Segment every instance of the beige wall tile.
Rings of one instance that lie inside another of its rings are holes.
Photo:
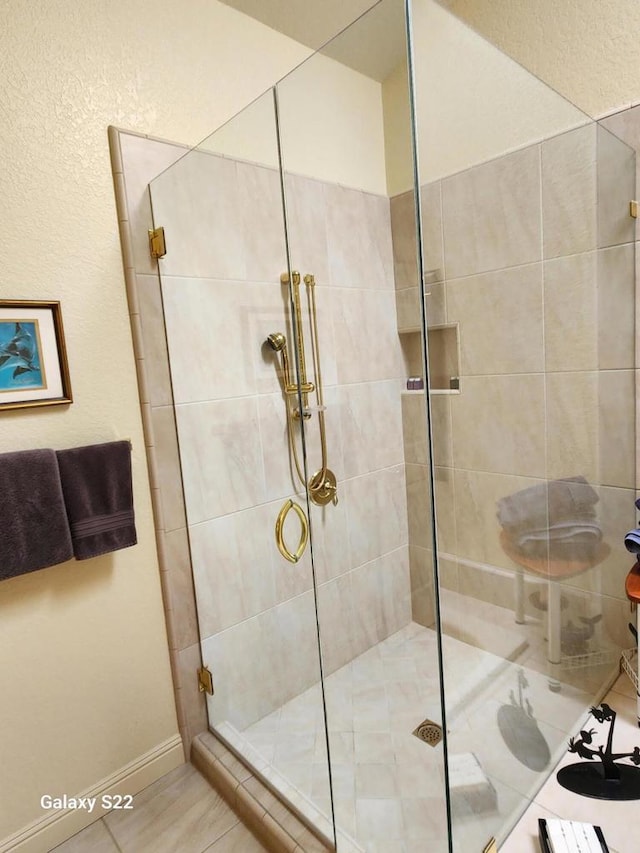
[[[597,210],[596,129],[592,123],[544,141],[541,146],[542,168],[542,206],[544,225],[544,259],[591,251],[597,247]]]
[[[344,476],[350,478],[375,470],[403,463],[402,433],[401,384],[397,381],[379,381],[345,385],[339,389],[339,406],[344,458]]]
[[[155,220],[163,225],[171,249],[159,264],[162,275],[243,280],[247,277],[247,251],[242,213],[243,201],[239,195],[237,163],[233,160],[198,151],[191,151],[152,183],[151,192]]]
[[[433,567],[432,550],[410,545],[409,549],[412,619],[419,624],[429,627],[433,627],[435,620],[435,606],[433,582]]]
[[[396,290],[396,300],[397,326],[399,331],[414,330],[419,330],[421,326],[421,309],[419,293],[417,286]]]
[[[599,250],[598,255],[598,321],[597,325],[599,358],[598,366],[602,369],[612,369],[631,368],[635,366],[635,308],[636,294],[635,265],[635,243]]]
[[[348,496],[341,482],[338,482],[338,502],[335,506],[331,503],[323,507],[311,503],[311,518],[312,544],[314,556],[314,564],[318,583],[322,583],[344,574],[351,569],[349,546],[348,517]]]
[[[290,461],[285,403],[282,393],[268,395],[261,395],[257,397],[260,432],[262,465],[264,466],[264,473],[267,499],[272,500],[288,497],[301,492],[303,487],[297,475],[295,464]],[[302,443],[299,432],[299,428],[296,423],[295,439],[299,462],[304,477],[304,469]]]
[[[604,247],[627,243],[635,239],[635,223],[629,214],[629,201],[635,197],[636,175],[636,155],[634,150],[610,131],[598,124],[597,129],[597,162],[598,184],[597,207],[598,247]]]
[[[425,358],[423,348],[423,341],[421,332],[413,332],[399,335],[402,355],[403,372],[403,379],[405,380],[409,377],[422,377],[426,382]]]
[[[351,626],[352,603],[351,594],[351,579],[347,574],[320,585],[318,589],[318,614],[320,626],[320,633],[325,677],[349,662],[353,659],[352,631]]]
[[[418,280],[415,205],[414,191],[410,191],[390,198],[390,215],[395,278],[395,289],[417,288]]]
[[[513,610],[515,605],[515,578],[517,570],[498,572],[492,572],[481,566],[469,565],[463,561],[459,561],[459,588],[468,598],[486,602],[504,608]]]
[[[137,275],[136,284],[144,351],[137,355],[144,357],[149,400],[152,406],[169,405],[173,403],[163,311],[158,274],[153,275]]]
[[[459,521],[457,528],[458,538],[458,556],[474,562],[513,570],[514,564],[504,552],[499,541],[501,527],[497,517],[497,503],[500,499],[543,481],[527,478],[482,472],[455,470],[455,506]]]
[[[334,286],[344,288],[394,289],[393,267],[393,254],[391,238],[389,202],[386,198],[335,185],[325,184],[327,239],[331,280]]]
[[[450,323],[459,322],[460,375],[512,373],[531,373],[543,370],[543,321],[542,264],[536,264],[447,282],[447,318]]]
[[[275,170],[247,163],[237,162],[237,190],[240,204],[245,268],[245,277],[251,281],[279,282],[281,273],[287,269],[283,207],[279,173]],[[225,195],[225,208],[229,197]]]
[[[176,702],[179,708],[178,716],[184,721],[184,727],[191,737],[208,729],[207,707],[204,696],[199,690],[198,683],[197,670],[203,663],[207,665],[209,661],[202,659],[200,643],[179,651],[176,657],[176,665],[178,689],[176,695]],[[214,680],[216,675],[214,670]]]
[[[457,560],[445,557],[440,554],[438,557],[438,566],[439,582],[441,587],[456,592],[459,590],[459,569]]]
[[[291,263],[294,269],[299,270],[303,276],[308,273],[313,273],[319,286],[330,285],[329,261],[327,247],[326,216],[326,206],[323,182],[297,175],[285,173],[285,187],[287,207],[288,234]]]
[[[376,611],[380,606],[378,576],[379,578],[379,560],[375,559],[354,569],[349,575],[351,583],[351,603],[352,611],[351,615],[352,637],[354,656],[360,655],[378,642],[378,622]]]
[[[319,667],[314,598],[310,591],[291,600],[203,640],[203,658],[211,666],[217,691],[209,700],[210,718],[215,725],[227,719],[234,727],[241,731],[305,690],[319,680]],[[296,655],[291,655],[291,648],[296,648]]]
[[[448,395],[432,395],[430,402],[431,410],[433,451],[434,465],[442,467],[451,467],[453,463],[451,406],[452,397]]]
[[[609,547],[610,551],[605,560],[594,568],[568,580],[567,585],[616,598],[626,602],[625,581],[634,558],[624,547],[624,536],[628,531],[637,526],[637,513],[634,505],[635,493],[634,489],[625,489],[600,486],[594,486],[600,501],[594,506],[603,532],[603,541]]]
[[[547,471],[550,479],[582,475],[590,482],[599,483],[599,409],[598,373],[593,372],[550,373],[546,377],[546,393],[547,415],[546,429],[547,441]]]
[[[425,284],[443,280],[445,276],[444,267],[442,214],[442,181],[436,181],[420,187],[420,202],[422,237],[422,244]]]
[[[636,448],[635,411],[636,381],[633,370],[614,371],[599,371],[598,376],[598,408],[599,418],[598,427],[599,477],[597,481],[604,485],[635,488]]]
[[[388,292],[341,288],[335,292],[333,307],[334,344],[337,355],[337,379],[340,384],[357,382],[399,378],[404,374],[395,318],[395,292]]]
[[[353,633],[352,638],[354,655],[358,655],[409,623],[411,616],[411,592],[409,568],[408,548],[404,546],[359,567],[350,573],[352,610],[351,620]]]
[[[195,596],[188,537],[186,527],[164,533],[164,550],[165,556],[163,570],[167,577],[168,602],[175,635],[179,649],[188,648],[199,641],[198,619],[195,604]]]
[[[186,153],[187,148],[126,133],[120,133],[119,137],[122,155],[123,169],[126,175],[126,193],[135,268],[137,273],[157,274],[157,262],[150,257],[148,230],[154,227],[149,192],[149,183]],[[166,224],[158,221],[158,226]]]
[[[444,324],[447,322],[446,315],[446,287],[444,282],[438,283],[427,281],[424,286],[427,326],[430,327]]]
[[[427,465],[429,460],[429,451],[426,418],[426,404],[424,394],[403,393],[401,397],[404,450],[404,459],[408,463]],[[437,406],[432,408],[438,408],[440,415],[443,410],[442,400],[448,402],[445,397],[432,397],[431,401],[432,405],[437,400]]]
[[[453,470],[449,468],[441,468],[437,467],[434,471],[435,475],[435,487],[437,546],[438,552],[457,554],[457,522]],[[428,506],[423,521],[423,525],[430,517],[430,509]],[[427,524],[427,541],[431,541],[431,527]]]
[[[394,197],[390,200],[391,206],[391,220],[396,288],[415,287],[418,283],[415,208],[415,197],[412,191]],[[442,247],[442,226],[440,181],[422,186],[420,194],[423,260],[428,281],[438,281],[444,278],[444,267]]]
[[[473,168],[442,181],[443,215],[446,275],[449,279],[541,260],[540,201],[539,185],[540,177],[539,155],[537,147],[530,147]]]
[[[594,251],[545,261],[544,266],[544,316],[545,366],[548,371],[588,370],[598,368],[598,326],[599,322],[598,295],[597,255]]]
[[[190,525],[262,503],[265,499],[265,486],[258,421],[257,402],[255,398],[238,398],[230,400],[183,405],[176,407],[187,511]]]
[[[159,492],[162,508],[164,529],[168,531],[185,527],[186,523],[182,480],[174,411],[172,406],[153,408],[151,410],[155,447]]]
[[[638,158],[640,151],[640,105],[616,113],[600,121],[598,125],[608,130],[634,150],[636,157],[636,174],[634,199],[640,198],[640,172],[637,168]],[[638,239],[640,232],[637,219],[635,225],[635,235],[634,239]]]
[[[405,467],[406,471],[408,526],[409,544],[425,549],[432,549],[433,545],[431,528],[430,479],[428,466],[408,463]],[[443,503],[441,514],[445,515],[450,508]],[[440,512],[440,503],[438,502],[436,511]]]
[[[350,556],[351,565],[355,567],[372,560],[407,543],[408,539],[407,522],[407,498],[405,488],[404,465],[399,465],[345,481],[344,486],[347,503]]]
[[[194,581],[196,586],[200,627],[203,636],[209,636],[261,612],[277,603],[273,537],[276,509],[271,505],[263,505],[191,526],[190,533]]]
[[[382,615],[380,630],[380,638],[384,639],[409,624],[412,610],[409,556],[408,546],[404,545],[397,550],[387,553],[381,557],[382,589],[381,593]]]
[[[279,284],[275,285],[204,279],[176,278],[164,275],[163,280],[163,294],[175,403],[221,399],[267,391],[276,392],[279,386],[275,354],[264,342],[270,332],[283,330],[286,326],[282,289]]]
[[[458,468],[531,476],[545,476],[544,419],[544,375],[529,374],[512,376],[466,377],[461,385],[461,394],[451,398],[454,466]]]

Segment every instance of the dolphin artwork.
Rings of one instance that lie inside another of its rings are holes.
[[[12,377],[14,381],[24,374],[30,373],[37,374],[40,382],[40,366],[38,356],[38,351],[35,336],[23,323],[16,322],[13,336],[8,342],[0,344],[0,369],[6,365],[10,368],[13,366]]]

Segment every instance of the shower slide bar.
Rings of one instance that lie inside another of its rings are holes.
[[[314,381],[309,381],[307,374],[307,364],[300,293],[301,277],[299,271],[293,271],[291,276],[286,272],[281,275],[281,284],[292,286],[293,317],[295,346],[300,375],[299,386],[293,375],[286,337],[281,331],[268,334],[267,342],[273,351],[281,353],[282,383],[285,400],[289,449],[300,483],[308,488],[310,498],[315,504],[323,506],[331,502],[336,505],[338,501],[336,475],[328,468],[326,438],[325,409],[319,350],[319,341],[315,290],[316,284],[314,274],[306,274],[303,280],[306,287]],[[311,420],[313,412],[317,413],[321,452],[321,467],[306,482],[299,458],[295,430],[295,422]],[[315,391],[316,406],[309,406],[309,395]],[[295,406],[300,393],[301,406]]]

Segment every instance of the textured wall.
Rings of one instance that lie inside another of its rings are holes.
[[[546,85],[432,0],[413,0],[412,17],[420,178],[421,183],[429,182],[583,123],[585,116]],[[388,191],[392,196],[410,188],[412,177],[412,165],[408,147],[407,105],[403,103],[402,71],[396,71],[383,84],[383,98],[385,106],[385,139],[387,147]]]
[[[79,793],[177,732],[167,652],[129,323],[126,304],[106,132],[111,123],[194,143],[306,56],[307,50],[212,0],[192,0],[179,6],[166,2],[88,2],[77,8],[58,0],[32,3],[4,0],[0,4],[0,146],[3,156],[0,191],[3,202],[0,296],[61,299],[75,402],[68,408],[0,415],[0,446],[4,451],[39,446],[63,447],[122,437],[133,438],[139,544],[135,548],[82,564],[72,562],[0,584],[0,643],[3,675],[0,792],[0,839],[42,815],[38,799],[44,792]]]
[[[637,35],[640,30],[640,5],[633,0],[537,0],[533,3],[529,0],[441,0],[441,2],[501,49],[594,118],[637,102],[640,95],[640,46]]]

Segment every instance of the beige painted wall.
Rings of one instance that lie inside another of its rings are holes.
[[[588,118],[563,98],[485,40],[433,0],[412,0],[417,127],[421,184],[429,182],[584,123]],[[385,140],[388,147],[387,161],[388,191],[390,195],[405,191],[412,185],[411,158],[408,152],[407,106],[403,78],[406,71],[398,68],[383,84],[383,101],[385,109]]]
[[[310,50],[213,0],[190,0],[179,7],[163,0],[105,4],[91,0],[75,15],[62,0],[32,4],[9,0],[2,5],[0,35],[3,168],[0,185],[3,207],[1,297],[61,299],[75,402],[70,407],[38,412],[4,413],[0,419],[0,446],[4,451],[42,446],[65,447],[127,437],[132,439],[139,546],[83,564],[72,562],[0,584],[0,642],[3,670],[0,796],[0,840],[42,816],[38,798],[45,792],[77,794],[177,733],[140,416],[107,144],[107,125],[112,124],[194,145],[304,59]],[[288,169],[313,174],[317,152],[323,152],[318,175],[383,193],[385,184],[380,84],[322,57],[322,87],[335,116],[341,109],[361,132],[354,147],[336,145],[335,128],[345,134],[344,123],[318,122],[308,133],[288,133]],[[292,83],[286,91],[289,104],[306,94]]]
[[[594,118],[637,103],[640,96],[640,5],[634,0],[524,0],[441,0],[454,12],[507,53]]]
[[[84,563],[73,562],[0,583],[0,642],[2,670],[0,753],[0,840],[43,815],[38,803],[42,793],[77,794],[177,733],[132,350],[107,144],[107,125],[116,124],[193,144],[308,54],[306,49],[213,0],[193,0],[177,5],[164,0],[104,3],[89,0],[76,9],[61,0],[31,3],[9,0],[0,7],[0,79],[3,223],[0,244],[2,297],[61,299],[75,402],[69,408],[1,414],[0,447],[3,451],[45,446],[61,447],[132,437],[139,546]]]
[[[279,115],[284,168],[289,172],[379,194],[386,194],[386,183],[382,91],[380,83],[322,54],[317,54],[278,86]],[[266,95],[202,143],[202,149],[274,168],[278,167],[273,99]]]

